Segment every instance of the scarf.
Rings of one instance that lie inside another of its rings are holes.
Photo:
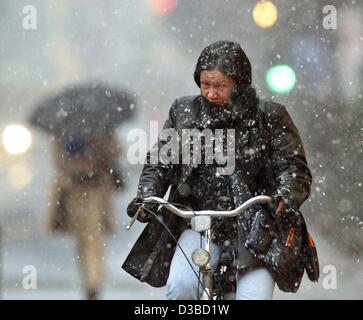
[[[254,117],[256,110],[256,93],[255,89],[251,87],[248,87],[241,92],[234,90],[231,95],[230,102],[227,106],[222,106],[212,103],[202,96],[201,97],[201,112],[197,126],[201,129],[209,128],[212,129],[235,128],[244,121]]]

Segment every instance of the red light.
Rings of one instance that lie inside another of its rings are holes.
[[[151,0],[150,3],[152,8],[154,12],[160,15],[165,15],[175,11],[175,10],[177,6],[177,0]]]

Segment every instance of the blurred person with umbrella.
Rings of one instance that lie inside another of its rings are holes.
[[[124,183],[124,176],[119,166],[120,146],[113,133],[115,127],[133,115],[134,100],[127,92],[114,89],[104,85],[96,84],[84,84],[68,88],[60,93],[45,100],[37,107],[30,120],[33,125],[45,131],[53,136],[53,152],[57,173],[51,191],[51,198],[47,218],[47,228],[50,232],[59,231],[72,234],[76,238],[79,258],[87,299],[97,299],[104,277],[104,236],[112,231],[113,226],[112,209],[112,201],[113,190],[122,190]]]

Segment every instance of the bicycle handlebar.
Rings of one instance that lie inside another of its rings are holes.
[[[238,207],[232,210],[228,211],[205,210],[199,211],[191,211],[181,210],[177,208],[163,199],[158,197],[149,197],[144,199],[144,203],[150,203],[157,204],[161,205],[167,209],[171,212],[183,218],[191,218],[195,216],[226,217],[234,217],[256,204],[267,203],[271,203],[271,197],[262,195],[258,195],[248,200]],[[136,219],[143,206],[143,204],[137,211],[135,215],[130,223],[127,227],[127,230],[129,230]]]
[[[144,203],[155,203],[163,206],[171,212],[183,218],[191,218],[198,215],[202,215],[214,217],[233,217],[244,211],[245,211],[255,204],[266,203],[271,203],[271,197],[262,195],[251,198],[242,204],[242,205],[232,210],[228,211],[205,210],[199,211],[189,211],[181,210],[177,208],[163,199],[158,197],[151,197],[144,199]]]

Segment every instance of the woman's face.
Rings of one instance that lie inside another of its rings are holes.
[[[222,106],[228,105],[231,94],[233,89],[235,85],[235,81],[229,77],[219,71],[215,70],[206,70],[201,72],[200,80],[201,86],[201,95],[205,98],[212,103]]]

